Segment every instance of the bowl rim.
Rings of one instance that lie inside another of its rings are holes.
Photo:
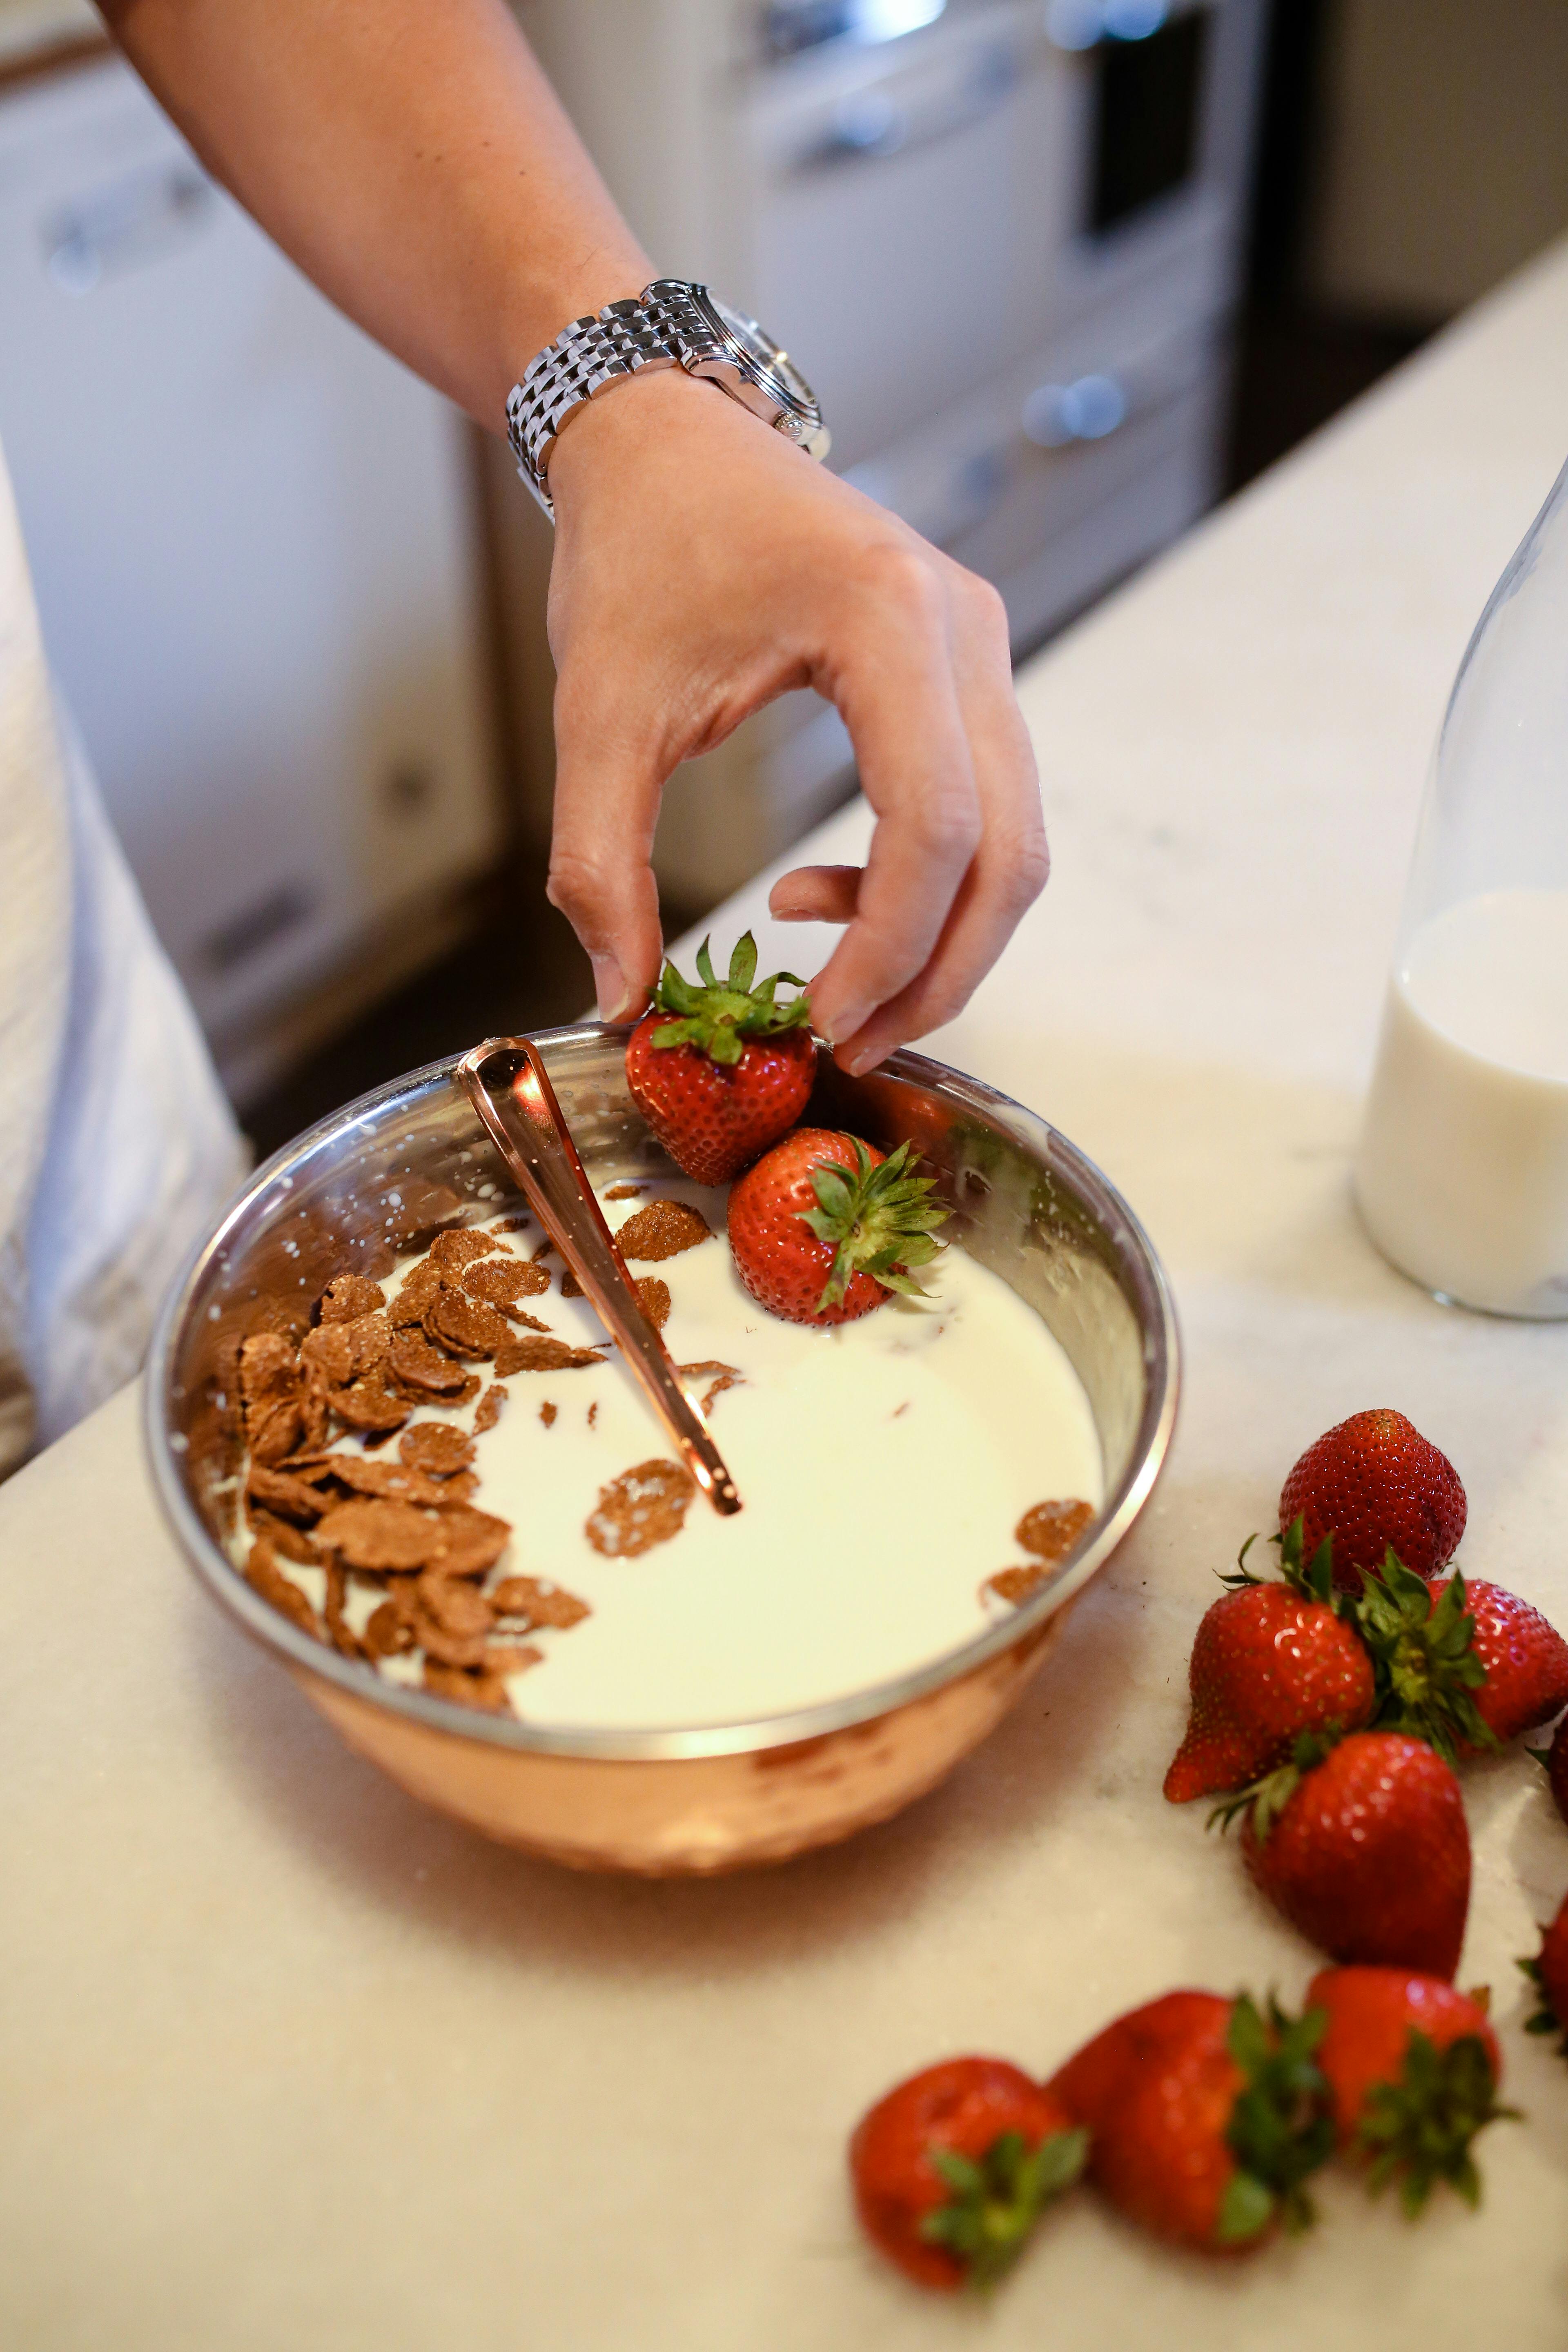
[[[1148,1293],[1143,1318],[1146,1396],[1130,1462],[1107,1515],[1038,1591],[967,1642],[889,1680],[773,1716],[675,1727],[542,1726],[471,1708],[385,1678],[292,1625],[252,1589],[202,1521],[179,1472],[167,1409],[176,1340],[206,1270],[242,1213],[321,1144],[383,1108],[451,1077],[460,1056],[441,1057],[366,1093],[311,1125],[270,1157],[231,1198],[209,1234],[192,1250],[160,1308],[144,1369],[142,1425],[147,1458],[158,1498],[195,1579],[242,1626],[295,1672],[326,1680],[352,1697],[437,1733],[534,1756],[613,1762],[683,1761],[790,1748],[877,1721],[979,1672],[1027,1642],[1084,1587],[1130,1531],[1160,1475],[1174,1433],[1181,1383],[1181,1339],[1171,1285],[1148,1234],[1118,1190],[1087,1155],[1040,1116],[984,1082],[905,1047],[889,1055],[874,1076],[907,1078],[974,1113],[1035,1127],[1052,1161],[1068,1166],[1103,1227],[1115,1232]],[[616,1024],[587,1021],[530,1033],[543,1050],[607,1034]]]

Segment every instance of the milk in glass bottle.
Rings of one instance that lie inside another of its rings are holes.
[[[1446,1300],[1509,1316],[1568,1318],[1568,467],[1489,599],[1461,663],[1441,730],[1423,813],[1355,1172],[1356,1195],[1372,1238],[1395,1265]]]

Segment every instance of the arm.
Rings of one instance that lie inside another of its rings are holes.
[[[635,1010],[658,974],[661,938],[649,856],[662,785],[677,763],[720,742],[749,712],[789,688],[810,685],[836,703],[847,724],[878,824],[866,869],[799,868],[774,887],[774,914],[847,926],[812,993],[816,1024],[857,1071],[957,1013],[1043,885],[1047,863],[1032,755],[1012,691],[1005,621],[995,594],[717,393],[675,371],[621,388],[571,422],[551,462],[558,534],[550,593],[558,766],[550,890],[588,950],[606,1015]],[[500,0],[104,0],[104,11],[132,60],[203,158],[283,248],[349,315],[490,429],[500,429],[506,394],[529,361],[571,319],[638,289],[656,273],[626,228]]]

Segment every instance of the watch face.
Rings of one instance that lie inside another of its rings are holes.
[[[789,357],[755,320],[733,309],[707,289],[701,298],[718,325],[785,405],[815,414],[818,406],[812,388]]]

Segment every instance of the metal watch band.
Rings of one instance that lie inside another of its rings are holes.
[[[554,442],[566,422],[588,401],[614,383],[644,371],[668,369],[679,363],[689,344],[689,327],[696,315],[689,303],[679,307],[658,280],[638,298],[618,299],[595,314],[576,319],[534,359],[507,400],[508,432],[521,475],[546,512],[554,518],[547,484],[548,464]]]

